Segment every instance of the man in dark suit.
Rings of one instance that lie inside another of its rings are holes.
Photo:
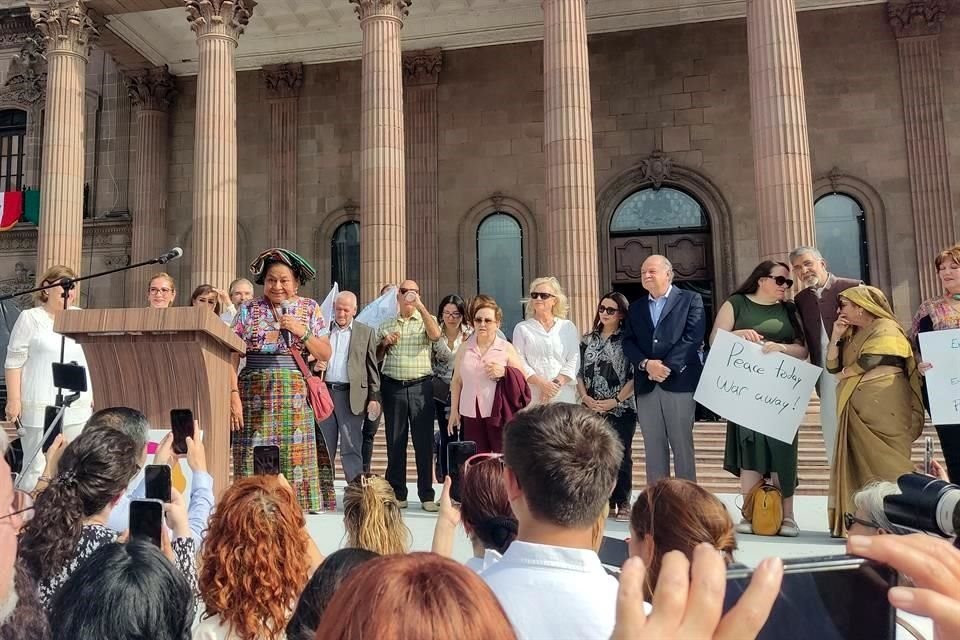
[[[795,300],[809,352],[811,362],[818,367],[825,367],[825,358],[834,324],[838,316],[839,294],[845,290],[863,284],[858,280],[838,277],[828,271],[826,263],[819,251],[812,247],[799,247],[790,252],[789,259],[797,279],[805,288],[796,295]],[[821,424],[828,460],[832,467],[838,424],[836,387],[837,379],[824,368],[817,385],[818,394],[821,400]]]
[[[698,294],[672,286],[673,272],[671,262],[665,256],[653,255],[644,260],[641,270],[642,284],[649,294],[632,302],[624,326],[623,350],[626,356],[636,368],[634,386],[640,427],[644,442],[648,486],[670,475],[669,456],[672,448],[677,477],[696,481],[696,466],[693,437],[696,404],[693,397],[702,371],[699,349],[704,339],[705,331],[704,304]]]
[[[338,437],[340,441],[341,461],[346,481],[351,481],[363,472],[362,447],[362,430],[366,414],[379,415],[380,375],[376,352],[377,342],[376,333],[368,326],[354,320],[357,310],[357,299],[354,293],[344,290],[337,296],[334,306],[334,318],[329,337],[332,348],[330,360],[317,367],[326,371],[325,380],[334,402],[335,411],[318,426],[328,450],[331,462],[335,459]]]

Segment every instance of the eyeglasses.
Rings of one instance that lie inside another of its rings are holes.
[[[19,515],[24,523],[32,516],[32,512],[34,508],[34,504],[33,499],[28,492],[18,490],[14,490],[10,513],[0,516],[0,521]]]
[[[769,276],[765,276],[772,279],[779,288],[785,285],[789,288],[793,286],[794,280],[787,278],[783,276],[775,276],[777,277]]]
[[[855,523],[872,529],[883,530],[883,528],[871,521],[869,521],[858,518],[852,513],[847,512],[843,514],[843,522],[846,530],[850,530]]]
[[[400,288],[398,292],[402,295],[404,295],[411,292],[414,293],[419,294],[419,290],[411,288],[411,289],[404,288]]]
[[[485,453],[479,453],[472,456],[465,461],[463,467],[464,475],[471,466],[486,460],[498,460],[503,465],[503,453],[497,453],[487,452]]]
[[[162,294],[166,295],[172,293],[173,290],[169,288],[158,288],[150,287],[149,290],[149,294],[152,295]]]
[[[545,300],[556,297],[555,295],[550,293],[542,292],[531,292],[530,296],[532,300],[533,299],[540,299]]]
[[[443,317],[454,319],[458,319],[462,318],[462,314],[459,312],[443,312]]]
[[[473,322],[475,323],[473,324],[492,324],[496,322],[496,320],[491,318],[475,318]]]
[[[619,312],[619,309],[616,307],[608,307],[601,304],[598,308],[598,313],[608,315],[613,315]]]

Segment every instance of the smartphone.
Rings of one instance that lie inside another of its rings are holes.
[[[629,556],[629,552],[628,543],[623,539],[607,536],[603,536],[598,554],[600,560],[602,564],[620,569]]]
[[[458,503],[461,501],[460,490],[460,482],[462,477],[464,464],[471,457],[477,453],[477,446],[475,441],[460,441],[458,442],[449,442],[447,451],[448,461],[448,473],[451,479],[451,491],[450,496],[453,501]]]
[[[254,475],[279,475],[280,471],[280,453],[279,446],[275,445],[263,445],[254,447],[253,460]]]
[[[140,538],[149,540],[159,548],[161,545],[161,529],[163,525],[163,504],[156,500],[134,500],[130,502],[129,517],[129,533],[130,539]]]
[[[57,436],[62,433],[62,418],[59,420],[56,419],[59,412],[59,408],[54,406],[48,406],[45,408],[44,421],[44,431],[47,435],[42,444],[42,453],[46,453],[52,445]],[[50,428],[55,419],[57,424],[51,429]]]
[[[172,409],[170,413],[171,430],[173,434],[173,452],[178,455],[185,455],[187,451],[186,437],[194,437],[194,420],[192,411],[189,409]]]
[[[895,611],[887,599],[887,591],[897,583],[897,572],[888,566],[852,556],[830,556],[784,560],[784,576],[780,592],[769,617],[757,638],[761,640],[856,640],[896,640]],[[752,569],[735,567],[728,570],[724,612],[733,607],[748,585]]]
[[[932,465],[934,446],[933,439],[930,435],[925,438],[924,459],[924,474],[930,476],[934,476]]]
[[[145,497],[148,499],[158,500],[167,503],[171,501],[171,468],[167,465],[161,464],[159,465],[147,465],[144,470],[145,474],[144,478],[145,482]]]

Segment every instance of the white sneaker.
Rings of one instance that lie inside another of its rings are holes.
[[[741,534],[753,534],[753,530],[752,523],[746,519],[742,519],[739,524],[737,524],[735,528],[735,532]]]

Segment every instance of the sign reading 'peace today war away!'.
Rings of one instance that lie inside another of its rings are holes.
[[[779,353],[763,354],[760,345],[749,342],[729,332],[719,331],[710,350],[695,396],[696,401],[723,417],[757,432],[787,443],[792,442],[803,418],[821,369],[804,361]]]
[[[929,397],[931,418],[935,425],[960,424],[960,329],[947,330],[919,333],[919,339],[921,351],[924,360],[932,364],[933,368],[926,373],[926,384]]]

